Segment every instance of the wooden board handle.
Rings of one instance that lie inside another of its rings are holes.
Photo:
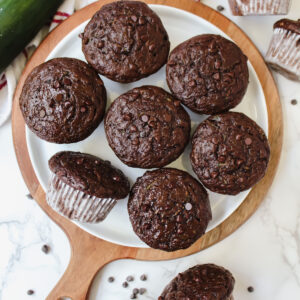
[[[72,253],[69,265],[63,276],[51,292],[46,299],[49,300],[60,300],[64,297],[67,297],[73,300],[84,300],[88,299],[89,290],[95,276],[101,268],[108,263],[117,259],[126,258],[134,258],[136,253],[137,248],[130,248],[117,245],[104,241],[87,234],[84,235],[73,233],[70,242],[72,246]],[[75,240],[76,236],[80,238]]]

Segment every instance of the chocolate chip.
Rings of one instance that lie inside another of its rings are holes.
[[[83,36],[82,38],[83,42],[85,45],[88,44],[89,40],[89,38]]]
[[[133,15],[132,14],[131,19],[134,23],[135,22],[137,21],[137,16]]]
[[[237,134],[236,136],[236,140],[240,140],[242,136],[241,134]]]
[[[217,6],[217,10],[221,12],[222,11],[225,9],[223,6],[219,5]]]
[[[27,199],[32,200],[33,198],[31,194],[28,194],[26,195]]]
[[[83,37],[83,33],[81,33],[77,36],[82,39]]]
[[[78,158],[76,162],[78,164],[76,165],[81,165],[83,163],[84,159],[82,158]]]
[[[188,211],[192,209],[192,204],[190,203],[186,203],[185,205],[185,209],[188,210]]]
[[[31,289],[27,291],[27,295],[33,295],[34,293],[35,292]]]
[[[45,117],[46,113],[44,110],[41,110],[40,112],[40,116],[41,118]]]
[[[45,244],[46,245],[43,245],[41,249],[43,253],[44,252],[46,254],[48,254],[50,250],[50,247],[49,246]]]
[[[245,141],[246,146],[247,145],[251,145],[252,143],[252,139],[250,138],[246,138]]]
[[[136,294],[131,294],[130,297],[130,299],[136,299],[137,298]]]
[[[63,94],[57,94],[55,99],[57,100],[55,101],[61,101],[63,98]]]
[[[104,47],[104,42],[103,41],[99,41],[97,45],[97,47],[101,49],[102,48]]]
[[[297,100],[296,99],[292,99],[291,102],[292,105],[297,105]]]
[[[254,292],[254,288],[251,286],[250,285],[247,289],[249,293],[250,291],[250,293]]]
[[[126,288],[128,287],[128,283],[126,281],[122,283],[122,285],[125,289]]]
[[[134,281],[134,277],[130,275],[126,277],[126,281],[130,282]]]
[[[80,109],[80,113],[81,111],[82,113],[86,112],[86,107],[82,106]]]
[[[110,276],[108,279],[109,284],[110,283],[114,282],[115,278],[114,280],[114,277]]]
[[[220,78],[220,74],[219,73],[215,73],[213,76],[214,79],[219,80]]]
[[[163,116],[165,121],[168,122],[170,122],[172,118],[173,117],[169,114],[166,114]]]
[[[148,115],[142,115],[141,119],[143,122],[147,122],[149,119]]]
[[[71,80],[70,79],[65,77],[63,80],[63,83],[66,85],[71,85]]]
[[[142,274],[140,277],[141,282],[142,281],[146,281],[147,279],[147,275],[146,274]]]
[[[139,294],[143,295],[146,291],[146,289],[144,288],[140,288],[139,290]]]
[[[129,121],[131,120],[131,115],[129,114],[124,114],[124,117],[123,115],[124,120]]]
[[[132,292],[134,293],[132,294],[136,294],[135,295],[139,293],[139,289],[135,288],[134,288]]]
[[[180,106],[180,101],[175,101],[174,104],[176,107]]]

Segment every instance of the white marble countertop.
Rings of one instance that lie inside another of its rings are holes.
[[[157,299],[165,285],[179,272],[198,263],[215,263],[226,267],[234,274],[236,281],[234,296],[236,300],[295,300],[300,299],[300,123],[300,84],[290,81],[275,73],[281,98],[284,118],[284,141],[282,157],[275,180],[265,200],[251,219],[227,239],[200,253],[181,259],[163,262],[140,262],[128,260],[117,261],[108,265],[98,274],[91,291],[90,300],[128,300],[133,287],[145,287],[148,291],[138,299]],[[70,249],[66,236],[44,213],[34,201],[24,197],[28,192],[19,171],[14,152],[11,133],[11,125],[9,121],[0,130],[0,179],[1,185],[0,216],[0,300],[9,300],[44,299],[62,275],[67,266],[70,255]],[[281,16],[263,17],[232,17],[226,1],[205,0],[204,3],[215,8],[220,4],[225,7],[224,14],[229,17],[245,31],[265,55],[272,32],[272,25]],[[300,1],[294,0],[289,17],[295,19],[300,18]],[[121,286],[127,275],[133,275],[136,280],[126,289]],[[50,252],[46,255],[41,249],[44,244],[50,245]],[[148,280],[144,282],[139,280],[139,276],[144,273],[148,275]],[[115,276],[115,281],[111,284],[106,280],[110,276]],[[249,286],[255,287],[253,294],[246,291]],[[298,105],[291,105],[291,99],[298,99]],[[26,295],[29,289],[34,291],[34,295]]]

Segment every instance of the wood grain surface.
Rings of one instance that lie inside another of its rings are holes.
[[[48,215],[54,221],[62,228],[69,238],[72,251],[70,263],[64,275],[46,299],[51,300],[57,300],[63,297],[69,297],[74,300],[83,300],[88,298],[89,288],[97,272],[107,263],[120,258],[130,258],[144,260],[160,260],[171,259],[185,256],[195,253],[212,245],[223,239],[232,233],[244,223],[256,210],[264,198],[273,180],[280,157],[283,135],[283,126],[281,106],[277,89],[271,74],[259,52],[245,33],[236,25],[221,14],[203,4],[188,0],[143,0],[149,4],[158,4],[176,7],[188,11],[201,17],[212,23],[233,39],[248,57],[258,76],[264,92],[268,113],[268,134],[271,150],[271,156],[269,165],[266,175],[251,191],[247,197],[236,211],[222,223],[204,236],[188,249],[169,253],[153,249],[131,248],[110,243],[102,240],[87,233],[68,220],[62,217],[55,212],[46,204],[44,191],[38,181],[30,160],[25,137],[25,125],[19,107],[19,97],[26,77],[33,68],[43,62],[56,45],[71,31],[81,23],[91,18],[93,14],[105,4],[112,0],[100,0],[77,12],[52,31],[37,49],[25,68],[17,86],[14,97],[12,119],[12,125],[14,145],[17,158],[23,177],[31,193],[40,206]]]

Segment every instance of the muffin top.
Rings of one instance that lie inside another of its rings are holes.
[[[207,193],[200,183],[184,171],[170,168],[165,168],[152,171],[147,171],[143,176],[138,178],[130,193],[128,204],[128,210],[133,229],[140,239],[153,248],[160,249],[166,251],[173,251],[187,248],[193,244],[198,238],[204,234],[208,224],[212,217],[210,205]]]
[[[190,117],[177,100],[171,95],[162,89],[154,86],[143,86],[131,90],[117,98],[110,107],[105,118],[105,128],[106,134],[109,144],[120,160],[131,167],[150,168],[165,166],[180,156],[188,142],[190,134]]]
[[[89,136],[100,123],[104,117],[106,102],[106,91],[102,81],[94,70],[84,62],[73,58],[55,58],[44,63],[34,68],[25,81],[20,98],[20,107],[27,126],[39,137],[49,142],[60,143],[72,143],[80,141]]]
[[[288,19],[282,19],[278,21],[273,25],[274,29],[277,28],[282,28],[295,33],[298,34],[300,34],[300,19],[297,20],[299,21],[296,21]]]
[[[178,45],[171,53],[167,65],[166,73],[168,85],[171,91],[182,103],[195,112],[205,114],[214,114],[227,111],[240,103],[247,89],[249,74],[247,64],[247,58],[236,44],[218,35],[208,34],[196,36]]]
[[[158,300],[175,300],[179,299],[208,300],[227,300],[231,299],[231,295],[235,284],[235,280],[230,272],[224,268],[213,264],[205,264],[201,265],[197,265],[189,269],[182,273],[179,273],[166,287]]]
[[[112,166],[109,161],[105,161],[95,156],[88,154],[77,152],[63,151],[57,153],[49,159],[49,164],[50,170],[61,180],[66,184],[89,195],[98,197],[99,198],[105,198],[122,199],[128,195],[130,188],[128,180],[120,170]]]
[[[87,60],[98,72],[115,81],[126,83],[135,81],[154,73],[166,63],[170,46],[168,35],[160,19],[145,3],[137,1],[116,1],[103,6],[93,17],[86,27],[82,36],[82,49]]]
[[[270,154],[269,144],[264,132],[255,122],[242,113],[232,112],[212,116],[200,123],[193,136],[192,143],[191,161],[193,169],[202,183],[209,189],[217,193],[233,195],[250,188],[262,178],[266,171]]]

